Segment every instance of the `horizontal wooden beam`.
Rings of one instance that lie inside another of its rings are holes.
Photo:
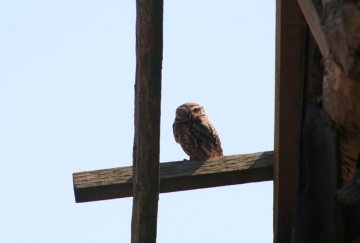
[[[248,154],[227,156],[211,158],[207,160],[191,161],[183,161],[160,163],[160,192],[162,193],[223,186],[255,182],[268,181],[273,179],[273,164],[274,158],[273,151]],[[132,166],[116,168],[76,173],[73,176],[75,199],[77,203],[110,199],[129,197],[133,196],[132,183]]]

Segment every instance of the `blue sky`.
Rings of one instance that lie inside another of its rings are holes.
[[[135,1],[68,1],[3,1],[0,11],[0,115],[0,242],[18,243],[27,242],[88,242],[130,242],[132,198],[75,204],[71,173],[131,165],[134,128],[135,34]],[[202,104],[221,139],[225,155],[239,154],[273,150],[274,136],[275,22],[275,2],[227,1],[164,1],[164,53],[162,79],[161,162],[178,161],[188,157],[173,139],[172,128],[176,107],[190,101]],[[266,182],[164,194],[160,194],[159,205],[157,242],[232,242],[261,243],[272,242],[273,182]]]

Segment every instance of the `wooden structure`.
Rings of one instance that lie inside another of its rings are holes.
[[[273,179],[273,152],[258,153],[211,158],[205,161],[183,161],[163,163],[160,164],[160,193],[172,192],[196,189],[230,185],[247,183],[252,182],[268,181]],[[74,186],[76,203],[110,199],[129,197],[133,196],[133,191],[132,166],[120,168],[74,173]]]
[[[136,42],[135,136],[132,167],[128,167],[78,173],[73,174],[76,202],[83,202],[133,196],[132,233],[132,242],[156,242],[157,209],[159,193],[269,180],[274,179],[274,243],[345,242],[360,242],[360,183],[356,179],[360,174],[356,168],[360,150],[360,51],[360,1],[341,0],[276,0],[276,83],[275,106],[275,137],[274,152],[219,157],[203,161],[190,161],[170,163],[159,163],[160,105],[161,87],[163,0],[137,0]]]

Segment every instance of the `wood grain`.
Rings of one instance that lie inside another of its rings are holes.
[[[256,153],[219,157],[198,161],[183,161],[160,163],[160,193],[172,192],[196,189],[256,182],[273,180],[273,151]],[[73,174],[75,198],[77,203],[119,198],[129,197],[133,196],[132,185],[133,187],[132,166],[76,173]]]
[[[156,242],[158,204],[159,190],[159,165],[160,143],[160,125],[161,103],[161,82],[163,39],[163,0],[136,0],[136,63],[135,98],[135,128],[133,152],[133,193],[134,197],[132,211],[131,236],[131,242],[134,243],[144,242],[149,243]]]
[[[296,1],[280,0],[276,0],[276,71],[275,75],[276,79],[275,84],[275,131],[274,190],[274,243],[286,243],[290,242],[292,229],[296,195],[298,183],[300,152],[301,119],[302,115],[302,97],[304,77],[304,28],[302,14],[299,6]]]

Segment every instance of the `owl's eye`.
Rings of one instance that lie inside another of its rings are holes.
[[[186,113],[185,110],[180,110],[181,113],[184,114]]]
[[[193,109],[194,112],[199,112],[201,110],[198,108]]]

